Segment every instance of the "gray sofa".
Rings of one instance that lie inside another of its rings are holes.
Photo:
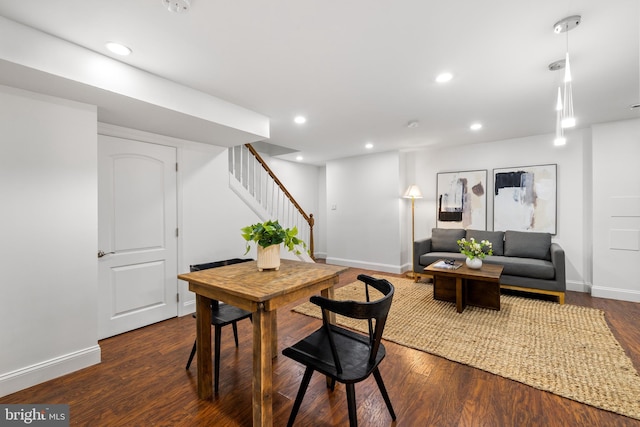
[[[493,255],[485,257],[483,263],[504,265],[504,269],[500,281],[501,288],[551,295],[556,296],[560,304],[564,304],[564,298],[566,287],[564,250],[556,243],[551,243],[551,235],[547,233],[512,231],[487,231],[433,228],[432,237],[414,242],[414,264],[413,269],[415,278],[429,275],[424,273],[424,268],[430,264],[441,259],[452,259],[463,260],[467,257],[460,253],[457,240],[461,238],[490,241],[493,246]]]

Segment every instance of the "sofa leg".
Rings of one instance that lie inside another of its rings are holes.
[[[524,292],[536,294],[549,295],[558,297],[558,302],[561,306],[565,304],[565,292],[555,291],[550,291],[531,288],[528,288],[517,286],[502,284],[500,284],[501,289],[506,289]]]
[[[429,274],[415,273],[414,271],[413,275],[414,283],[416,283],[421,280],[424,279],[432,279],[433,276]]]

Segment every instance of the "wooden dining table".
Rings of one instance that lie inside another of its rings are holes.
[[[178,278],[189,283],[189,290],[196,294],[197,383],[199,399],[213,399],[213,382],[211,334],[211,300],[218,300],[252,312],[253,336],[253,375],[252,392],[253,426],[273,426],[272,393],[272,358],[277,356],[277,309],[290,303],[319,293],[327,298],[333,298],[334,285],[338,283],[340,273],[348,269],[347,267],[281,259],[279,270],[258,271],[256,262],[247,262],[178,275]]]

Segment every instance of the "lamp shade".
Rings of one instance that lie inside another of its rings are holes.
[[[418,199],[423,197],[421,192],[418,186],[414,184],[415,185],[410,185],[406,191],[403,196],[403,198]]]

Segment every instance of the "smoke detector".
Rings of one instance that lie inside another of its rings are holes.
[[[169,11],[179,13],[183,13],[189,11],[191,0],[161,0],[162,3]]]

